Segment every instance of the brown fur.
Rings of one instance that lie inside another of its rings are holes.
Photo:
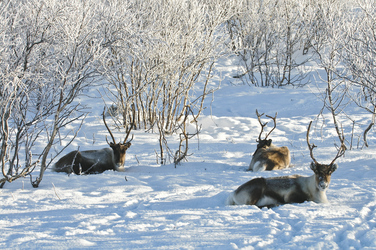
[[[126,151],[131,145],[130,141],[126,143],[109,143],[110,148],[106,148],[98,150],[78,151],[73,151],[62,157],[55,163],[52,170],[56,172],[64,172],[69,174],[73,173],[81,175],[82,174],[92,174],[101,173],[107,170],[119,170],[124,166],[126,154]]]
[[[231,193],[227,200],[227,205],[255,205],[259,207],[274,207],[282,204],[295,203],[301,203],[307,201],[312,201],[320,203],[327,203],[326,191],[329,186],[331,174],[336,170],[337,165],[316,165],[312,163],[310,168],[314,171],[314,175],[308,177],[296,175],[266,178],[255,178],[239,186],[235,191]]]
[[[287,168],[290,166],[290,162],[291,158],[289,149],[286,146],[282,147],[277,147],[272,144],[272,140],[271,139],[267,140],[261,140],[257,146],[257,148],[253,156],[248,170],[252,171],[256,171],[267,170],[267,171]]]
[[[245,205],[256,205],[256,204],[261,197],[267,187],[265,178],[255,178],[242,185],[237,189],[235,190],[235,194],[237,194],[242,191],[248,192],[249,193],[249,197],[250,199],[246,201]]]

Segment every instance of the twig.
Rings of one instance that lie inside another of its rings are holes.
[[[52,183],[54,190],[56,196],[57,196],[60,201],[61,199],[58,195],[54,184]]]

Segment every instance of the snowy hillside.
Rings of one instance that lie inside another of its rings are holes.
[[[286,205],[271,209],[259,209],[253,206],[225,206],[225,201],[229,193],[251,178],[277,176],[293,174],[311,175],[310,158],[305,136],[308,123],[316,117],[323,105],[317,96],[321,89],[312,84],[299,88],[266,89],[234,84],[229,61],[219,69],[225,78],[213,99],[208,97],[206,103],[207,107],[200,119],[203,128],[198,138],[190,142],[190,153],[194,154],[176,168],[173,164],[161,166],[156,163],[155,150],[159,149],[157,135],[135,130],[132,146],[127,152],[126,172],[107,171],[102,174],[86,176],[68,175],[47,170],[39,188],[32,188],[28,179],[21,179],[6,185],[0,192],[0,249],[79,249],[83,248],[102,249],[321,249],[376,249],[376,182],[375,151],[376,141],[373,129],[369,134],[370,148],[357,149],[356,145],[337,161],[339,168],[333,173],[331,185],[327,193],[330,204],[305,203]],[[294,167],[286,170],[256,173],[246,171],[256,144],[260,128],[255,112],[256,107],[261,112],[272,115],[278,112],[277,127],[270,137],[277,146],[287,145],[290,149]],[[94,111],[89,115],[76,140],[64,153],[68,153],[80,146],[81,150],[107,147],[105,137],[107,133],[100,116],[103,109],[103,101],[99,98],[85,100]],[[329,115],[326,124],[320,131],[319,127],[312,131],[311,140],[319,147],[314,150],[317,161],[324,163],[330,162],[336,154],[334,143],[338,143]],[[350,113],[360,121],[355,133],[360,134],[369,123],[370,115],[353,106]],[[352,124],[346,122],[343,129],[348,136],[351,132]]]

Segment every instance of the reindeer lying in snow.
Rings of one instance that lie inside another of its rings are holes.
[[[271,139],[267,139],[268,137],[276,127],[276,118],[277,114],[273,117],[266,115],[266,116],[274,121],[274,126],[270,132],[266,136],[263,140],[261,137],[264,128],[268,123],[261,123],[261,117],[263,114],[260,115],[256,109],[257,118],[261,126],[261,131],[258,138],[257,142],[258,142],[257,148],[253,156],[248,170],[256,172],[257,171],[272,170],[288,168],[290,165],[290,152],[287,146],[282,147],[278,147],[273,144]]]
[[[319,164],[313,156],[313,148],[317,146],[309,144],[309,132],[312,121],[309,125],[307,132],[307,143],[310,151],[310,155],[313,161],[310,166],[314,173],[313,175],[308,177],[297,175],[279,177],[265,178],[255,178],[240,186],[233,192],[230,195],[227,200],[227,205],[255,205],[260,208],[265,207],[269,208],[283,204],[294,203],[302,203],[305,201],[313,201],[319,203],[327,203],[326,189],[327,191],[331,179],[331,175],[337,168],[337,164],[334,163],[336,159],[342,156],[346,149],[343,140],[336,156],[329,165]]]
[[[78,175],[85,174],[90,174],[101,173],[107,170],[114,170],[121,171],[124,166],[126,155],[127,149],[131,146],[132,136],[131,140],[127,141],[127,139],[131,131],[134,124],[134,120],[131,125],[127,127],[126,136],[123,142],[116,143],[115,139],[105,120],[105,115],[103,111],[103,120],[106,127],[113,141],[114,142],[108,142],[106,136],[106,140],[110,147],[111,148],[104,148],[99,150],[73,151],[62,157],[54,164],[52,170],[56,172],[65,172],[69,174],[73,172]]]

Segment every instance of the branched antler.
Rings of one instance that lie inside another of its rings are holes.
[[[269,122],[263,123],[261,121],[261,117],[265,114],[263,113],[262,112],[261,116],[256,108],[256,114],[258,118],[258,120],[261,126],[261,131],[258,138],[258,141],[265,140],[268,138],[268,137],[276,127],[276,122],[277,112],[274,117],[267,115],[265,116],[273,120],[274,124],[274,127],[268,132],[270,133],[267,133],[265,138],[263,139],[261,139],[261,138],[264,128],[268,123]]]
[[[130,133],[135,125],[135,115],[136,117],[134,106],[132,105],[133,110],[132,115],[133,116],[132,119],[132,124],[131,122],[130,126],[127,126],[126,131],[126,136],[123,143],[125,144],[126,143]],[[133,135],[132,133],[132,137],[129,142],[131,142],[133,139]]]
[[[114,144],[116,144],[116,141],[113,135],[106,122],[105,117],[105,107],[102,114],[104,123],[108,131],[109,132]],[[106,140],[109,145],[110,145],[110,144],[107,139],[107,135],[106,138]]]
[[[133,109],[133,118],[132,122],[130,126],[127,126],[126,131],[126,136],[123,143],[124,144],[126,143],[131,131],[135,124],[135,112]],[[112,139],[114,144],[116,144],[116,141],[113,135],[106,122],[105,117],[105,107],[102,113],[103,120],[106,127]],[[107,135],[106,138],[106,140],[109,145],[111,145],[110,144],[107,139]],[[127,142],[131,142],[133,139],[133,134],[132,137],[130,141]]]
[[[344,155],[345,152],[347,148],[345,145],[345,141],[343,129],[341,126],[341,135],[339,135],[340,140],[341,144],[339,148],[336,156],[333,160],[330,165],[332,165],[335,161],[335,160]]]
[[[258,142],[259,141],[263,140],[261,138],[261,136],[264,128],[267,124],[267,122],[263,124],[261,121],[261,116],[265,115],[264,114],[263,112],[261,115],[259,114],[257,108],[256,110],[256,114],[258,118],[258,120],[261,126],[261,131],[258,138]]]
[[[313,155],[313,149],[318,146],[314,145],[316,144],[310,144],[309,139],[309,134],[312,123],[312,121],[310,121],[307,131],[307,133],[306,138],[308,147],[310,151],[310,155],[313,161],[316,165],[320,165],[319,164],[316,160]],[[334,159],[333,159],[329,165],[333,165],[336,160],[340,157],[344,155],[346,148],[346,147],[344,143],[344,139],[343,130],[342,132],[341,141],[341,145],[339,149],[338,150],[337,154]]]
[[[274,124],[274,126],[266,136],[265,139],[269,138],[268,137],[276,127],[276,125],[277,111],[274,117],[267,115],[265,116],[273,120]]]
[[[314,145],[316,144],[310,144],[309,139],[309,134],[312,123],[312,121],[310,121],[307,132],[306,137],[308,147],[310,151],[310,154],[311,158],[316,165],[320,164],[316,161],[316,160],[313,155],[313,149],[318,146]]]

